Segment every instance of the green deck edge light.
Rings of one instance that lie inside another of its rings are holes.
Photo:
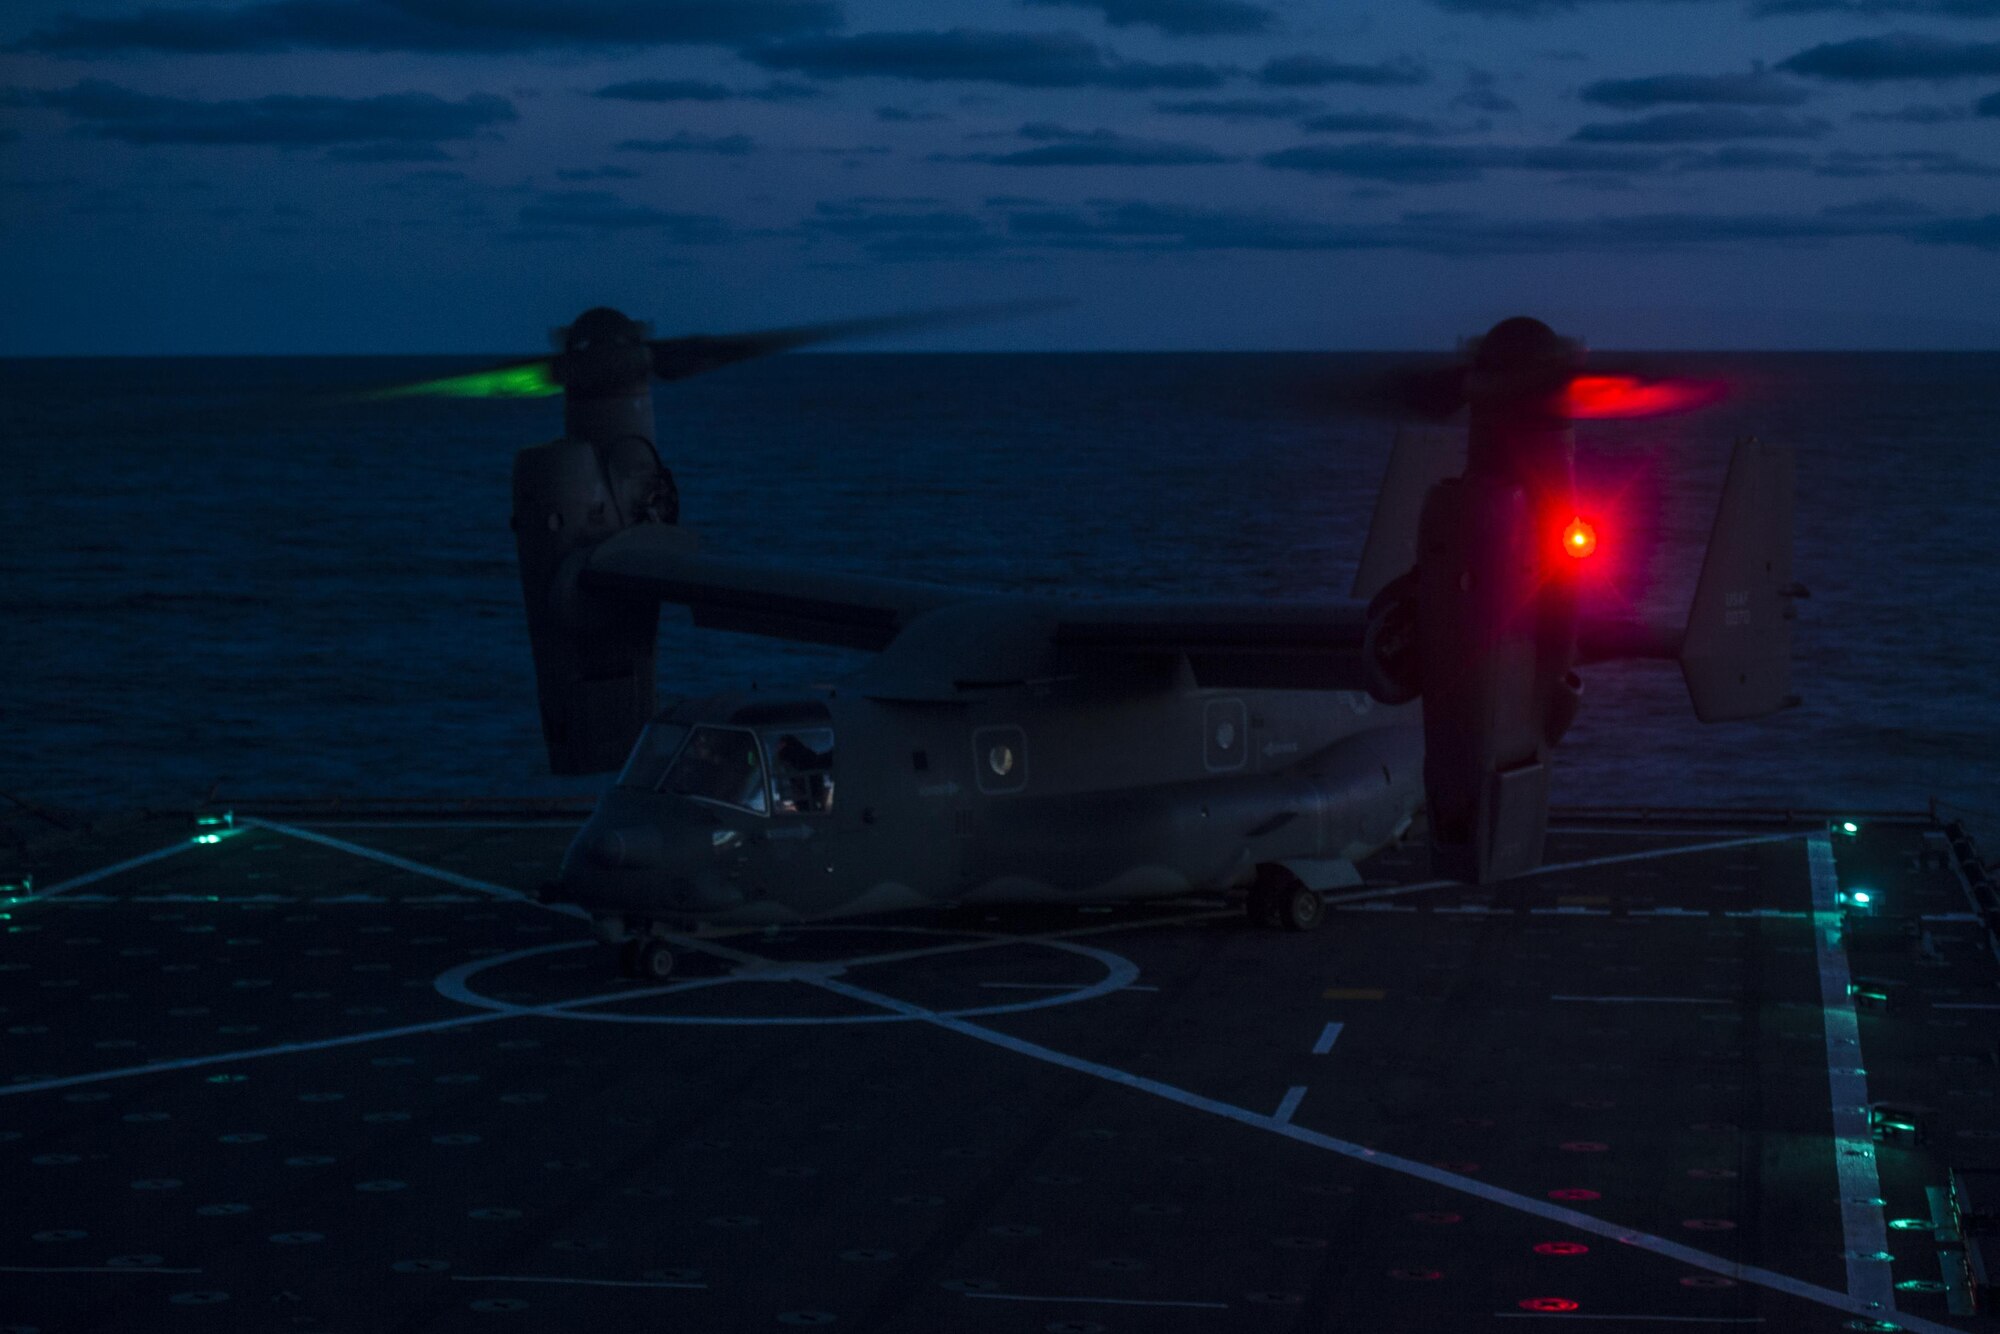
[[[1860,826],[1855,821],[1844,821],[1839,824],[1838,828],[1840,832],[1848,836],[1854,836],[1858,834]]]
[[[544,360],[527,364],[438,379],[376,391],[364,397],[374,400],[422,396],[478,398],[532,398],[553,396],[562,393],[562,385],[553,378],[553,362]]]

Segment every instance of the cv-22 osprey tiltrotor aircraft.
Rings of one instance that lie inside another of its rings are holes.
[[[620,770],[543,895],[588,909],[633,976],[667,977],[675,930],[859,915],[949,902],[1118,901],[1245,887],[1253,919],[1301,931],[1321,920],[1323,890],[1356,881],[1355,864],[1399,839],[1425,811],[1436,871],[1472,882],[1498,881],[1538,866],[1546,827],[1550,756],[1580,707],[1579,666],[1620,656],[1677,659],[1701,720],[1753,718],[1789,703],[1792,459],[1784,448],[1739,442],[1685,627],[1602,621],[1579,611],[1579,581],[1598,539],[1575,494],[1573,421],[1687,407],[1709,387],[1585,372],[1580,348],[1533,319],[1507,319],[1475,343],[1466,365],[1408,380],[1413,406],[1466,417],[1462,463],[1448,436],[1401,435],[1377,504],[1351,603],[1066,602],[715,559],[678,522],[678,493],[655,448],[652,384],[805,342],[892,327],[893,320],[742,336],[649,340],[644,326],[600,308],[560,332],[553,357],[412,388],[419,392],[565,394],[565,436],[517,454],[512,511],[548,755],[556,773]],[[656,701],[655,650],[660,603],[689,607],[695,625],[875,651],[867,667],[838,686]]]

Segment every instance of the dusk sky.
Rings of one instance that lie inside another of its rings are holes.
[[[1440,348],[1506,314],[1534,313],[1600,347],[2000,347],[2000,0],[469,0],[262,0],[141,7],[124,0],[11,0],[0,19],[0,354],[537,352],[551,327],[593,303],[616,304],[666,334],[803,322],[965,302],[1067,297],[1069,307],[1011,323],[876,346],[1081,349]]]

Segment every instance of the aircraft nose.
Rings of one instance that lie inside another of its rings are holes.
[[[595,831],[586,842],[584,852],[593,860],[612,868],[635,869],[659,868],[665,865],[665,845],[659,829],[653,825],[626,825]]]

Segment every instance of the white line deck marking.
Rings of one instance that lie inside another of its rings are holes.
[[[1307,1086],[1291,1086],[1287,1091],[1272,1119],[1280,1123],[1290,1123],[1307,1090]]]
[[[0,1273],[41,1274],[162,1274],[181,1275],[202,1274],[204,1270],[197,1268],[170,1268],[154,1266],[131,1265],[127,1266],[90,1266],[54,1267],[0,1266]]]
[[[1127,1299],[1079,1296],[1036,1295],[978,1292],[963,1292],[963,1296],[974,1299],[1042,1303],[1065,1303],[1141,1307],[1191,1308],[1201,1309],[1229,1309],[1229,1303],[1208,1301]]]
[[[1658,1003],[1681,1004],[1734,1004],[1735,1002],[1721,998],[1654,996],[1601,996],[1579,995],[1550,995],[1550,1001],[1594,1003]]]
[[[1814,937],[1818,959],[1833,1128],[1833,1142],[1839,1186],[1849,1295],[1872,1313],[1886,1317],[1895,1313],[1892,1269],[1886,1259],[1872,1258],[1887,1253],[1886,1227],[1879,1199],[1880,1185],[1870,1124],[1868,1085],[1862,1068],[1857,1017],[1850,992],[1851,975],[1842,943],[1837,870],[1828,834],[1814,834],[1807,843],[1813,909]]]
[[[420,863],[376,849],[296,826],[254,818],[239,820],[239,827],[257,827],[311,842],[480,893],[526,904],[574,918],[589,919],[589,913],[574,905],[542,903],[519,891]]]
[[[1417,1161],[1375,1150],[1159,1081],[1062,1052],[965,1020],[950,1017],[837,979],[821,977],[814,984],[857,1000],[895,1010],[939,1027],[1021,1055],[1243,1125],[1452,1190],[1506,1208],[1638,1248],[1694,1267],[1852,1314],[1879,1316],[1864,1300],[1767,1269],[1746,1265],[1672,1240],[1647,1234],[1549,1201],[1523,1195]],[[1900,1313],[1895,1319],[1909,1334],[1961,1334],[1955,1328]]]
[[[42,890],[14,897],[17,904],[42,900],[110,877],[205,845],[196,844],[191,837],[168,846],[74,877]]]
[[[316,829],[362,828],[407,829],[432,829],[451,828],[474,829],[527,829],[574,830],[582,827],[583,820],[565,817],[546,820],[483,820],[477,819],[455,820],[400,820],[396,819],[356,820],[326,820],[308,819],[296,821],[298,827]]]
[[[495,1275],[451,1275],[453,1281],[470,1282],[511,1282],[622,1288],[696,1289],[705,1291],[709,1285],[699,1282],[637,1281],[575,1278],[552,1276]]]
[[[1331,1051],[1344,1027],[1344,1022],[1329,1021],[1324,1026],[1312,1049],[1314,1055],[1324,1055]]]

